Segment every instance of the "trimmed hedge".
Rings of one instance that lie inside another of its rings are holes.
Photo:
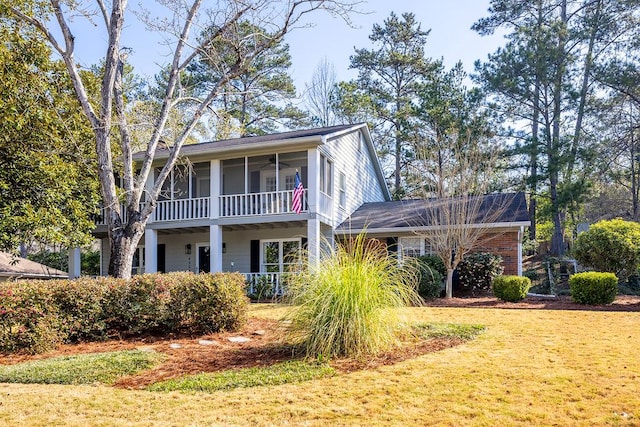
[[[618,279],[614,273],[598,272],[585,272],[572,275],[569,279],[569,284],[572,300],[580,304],[592,305],[609,304],[613,302],[617,294],[618,286]]]
[[[511,275],[506,275],[502,276],[498,276],[493,280],[492,287],[494,295],[499,299],[508,302],[517,302],[522,300],[526,297],[531,285],[531,280],[526,277]]]
[[[237,329],[245,323],[248,301],[245,292],[244,277],[238,273],[195,274],[179,273],[140,275],[127,280],[109,278],[45,281],[0,282],[0,352],[22,351],[36,353],[52,350],[60,343],[103,340],[111,336],[133,336],[179,332],[198,334]]]

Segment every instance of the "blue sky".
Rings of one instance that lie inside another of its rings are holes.
[[[448,68],[460,59],[469,73],[473,68],[473,62],[477,59],[483,59],[504,42],[501,36],[483,37],[470,30],[471,25],[480,18],[487,15],[490,0],[370,0],[360,6],[368,14],[357,14],[352,17],[355,28],[351,28],[339,19],[323,13],[313,15],[314,27],[297,29],[287,36],[293,63],[291,71],[298,91],[303,91],[305,82],[309,82],[319,61],[324,57],[334,64],[339,80],[347,80],[356,76],[355,70],[348,70],[350,56],[354,51],[354,47],[361,48],[370,46],[368,38],[374,23],[381,23],[393,11],[399,15],[405,12],[414,12],[423,29],[431,29],[426,51],[427,55],[433,58],[443,58]],[[138,74],[152,76],[159,71],[159,65],[168,62],[168,48],[162,45],[158,34],[146,31],[141,23],[129,14],[122,45],[134,49],[129,59]],[[103,28],[76,22],[76,58],[81,64],[88,66],[99,61],[105,50],[106,36]],[[150,0],[142,0],[147,5],[155,4]],[[135,9],[137,3],[133,1],[129,4]]]

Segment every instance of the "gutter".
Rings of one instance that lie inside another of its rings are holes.
[[[462,227],[469,228],[486,228],[490,229],[523,227],[530,226],[531,222],[529,221],[522,221],[518,222],[506,222],[483,224],[470,224],[455,226],[447,226],[443,225],[435,226],[412,226],[408,225],[404,227],[366,228],[343,230],[337,229],[336,233],[347,235],[351,235],[363,233],[370,234],[388,234],[402,232],[413,232],[411,233],[425,232],[450,228],[458,228]]]

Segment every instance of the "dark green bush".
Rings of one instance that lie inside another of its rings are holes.
[[[525,277],[510,275],[496,276],[492,283],[493,294],[499,299],[508,302],[518,302],[525,298],[531,286],[531,281],[529,278]]]
[[[501,257],[490,253],[479,252],[467,255],[459,264],[457,268],[458,274],[458,281],[460,288],[473,291],[487,291],[491,289],[491,284],[494,278],[500,275],[504,270]]]
[[[577,303],[590,305],[609,304],[613,302],[617,294],[618,284],[618,279],[615,274],[607,272],[606,273],[598,272],[585,272],[572,275],[569,279],[569,285],[572,299]]]
[[[591,226],[589,230],[578,235],[572,250],[573,255],[580,264],[598,271],[613,273],[623,281],[636,272],[640,264],[640,224],[619,219],[601,221]]]
[[[193,333],[209,333],[240,328],[246,320],[248,301],[245,291],[245,277],[239,273],[220,273],[208,274],[172,273],[173,277],[180,279],[184,276],[184,280],[177,280],[171,289],[171,299],[168,308],[177,321],[175,325],[179,329]]]
[[[434,270],[439,273],[442,277],[446,277],[446,268],[443,261],[439,256],[435,255],[423,255],[415,258],[422,265],[428,266],[432,270]]]
[[[222,273],[214,274],[171,273],[136,276],[130,280],[106,278],[93,279],[85,278],[75,280],[7,282],[0,283],[0,351],[7,352],[21,351],[35,353],[53,349],[61,342],[73,342],[104,339],[110,335],[138,335],[176,332],[203,333],[235,329],[241,326],[246,319],[247,299],[244,293],[244,277],[237,273],[230,274]]]
[[[170,331],[172,322],[168,310],[167,305],[171,297],[170,290],[177,282],[176,273],[163,274],[149,274],[133,276],[130,280],[116,279],[111,278],[105,279],[108,284],[104,303],[104,307],[107,329],[113,333],[128,335],[138,335],[152,333],[161,333]]]
[[[416,259],[419,275],[418,292],[421,297],[427,299],[431,299],[440,297],[443,283],[443,276],[430,261],[423,262],[424,257],[419,257]]]

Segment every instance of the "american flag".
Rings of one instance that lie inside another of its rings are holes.
[[[301,213],[302,209],[302,198],[304,191],[303,183],[302,182],[297,171],[296,170],[295,181],[295,185],[293,194],[292,205],[292,210],[299,214]]]

